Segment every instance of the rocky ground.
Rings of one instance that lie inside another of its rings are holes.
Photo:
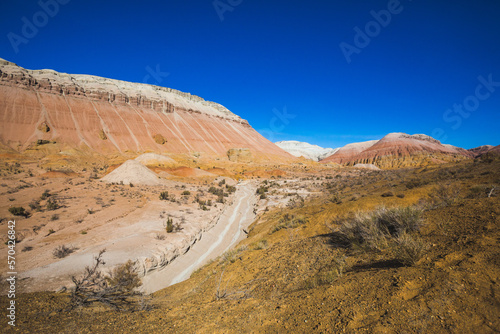
[[[259,201],[256,220],[248,231],[248,237],[236,247],[192,274],[190,279],[153,294],[151,300],[139,300],[135,312],[117,312],[97,304],[88,308],[78,308],[67,312],[69,295],[42,292],[18,295],[19,306],[17,332],[98,333],[102,332],[243,333],[323,332],[374,333],[494,333],[499,331],[500,229],[499,193],[500,187],[500,161],[475,161],[432,167],[386,171],[359,170],[347,168],[315,169],[310,166],[291,166],[284,176],[258,179]],[[422,250],[413,254],[411,263],[407,262],[397,246],[401,239],[371,250],[352,242],[339,232],[356,212],[376,212],[381,205],[391,208],[403,208],[416,205],[422,213],[423,227],[410,233],[416,249]],[[4,296],[0,306],[4,309],[8,300]]]

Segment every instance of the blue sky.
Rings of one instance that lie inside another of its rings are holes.
[[[468,148],[485,144],[498,145],[500,141],[500,4],[498,0],[458,1],[402,0],[367,1],[347,0],[330,1],[258,0],[199,0],[139,1],[49,0],[33,1],[3,0],[0,5],[0,56],[28,69],[49,68],[68,73],[89,74],[136,82],[145,82],[182,90],[222,104],[245,119],[270,140],[299,140],[329,147],[339,147],[351,142],[378,139],[390,132],[425,133],[450,144]],[[24,27],[31,24],[35,30]]]

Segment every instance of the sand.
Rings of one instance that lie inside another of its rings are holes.
[[[107,183],[118,183],[138,185],[148,185],[152,186],[165,184],[166,181],[160,178],[157,174],[150,170],[138,161],[132,160],[128,160],[120,166],[104,177],[101,180]]]

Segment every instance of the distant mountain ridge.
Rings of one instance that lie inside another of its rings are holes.
[[[292,141],[280,141],[275,143],[279,147],[283,149],[294,156],[299,157],[304,157],[311,160],[318,161],[323,159],[333,154],[339,150],[338,148],[324,148],[317,145],[310,144],[306,142]]]
[[[474,153],[468,150],[450,145],[442,144],[437,140],[429,136],[422,134],[411,135],[403,133],[390,133],[381,139],[358,143],[349,144],[339,149],[337,152],[321,161],[323,163],[334,163],[347,165],[364,164],[373,164],[381,168],[392,168],[417,166],[461,160],[475,157]]]

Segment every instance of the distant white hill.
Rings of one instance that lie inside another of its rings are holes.
[[[317,161],[321,160],[333,154],[339,150],[339,148],[323,148],[317,145],[313,145],[305,142],[293,141],[281,141],[274,143],[279,147],[296,157],[304,157],[312,160]]]

